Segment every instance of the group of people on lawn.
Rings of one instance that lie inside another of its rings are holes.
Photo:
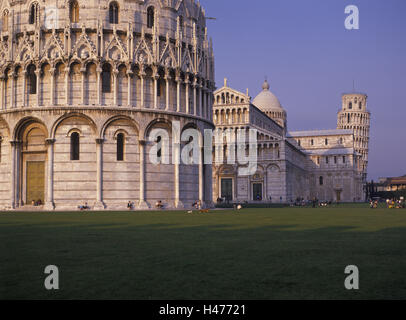
[[[192,204],[192,207],[198,210],[202,209],[202,202],[199,200]],[[164,202],[163,204],[162,200],[158,200],[155,204],[155,208],[158,209],[164,209]],[[128,210],[133,210],[135,206],[134,203],[135,202],[129,201],[127,205]]]
[[[387,208],[391,209],[395,209],[406,208],[406,204],[404,198],[400,198],[402,199],[388,199],[386,200],[386,204]]]
[[[403,196],[399,199],[386,199],[385,204],[387,209],[402,209],[406,208],[406,202]],[[370,208],[373,209],[378,208],[379,206],[379,201],[375,199],[371,199],[370,202]]]

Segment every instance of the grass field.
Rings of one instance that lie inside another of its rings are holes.
[[[359,207],[343,206],[336,208],[316,208],[245,209],[241,211],[221,210],[206,214],[178,212],[137,212],[9,213],[0,213],[0,299],[7,299],[368,299],[406,299],[406,210],[371,209]],[[44,268],[48,265],[57,265],[60,272],[60,290],[51,292],[44,289]],[[347,265],[357,265],[360,271],[360,291],[348,291],[344,289],[344,270]]]

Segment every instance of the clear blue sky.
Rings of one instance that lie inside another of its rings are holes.
[[[201,0],[207,17],[216,17],[216,21],[207,21],[209,35],[213,38],[216,62],[216,85],[221,88],[225,76],[229,79],[229,86],[244,92],[249,87],[251,97],[257,96],[266,75],[271,86],[271,91],[275,93],[288,113],[288,130],[335,129],[337,112],[341,105],[341,93],[352,91],[353,79],[357,91],[367,93],[369,97],[368,108],[372,112],[370,151],[369,180],[384,176],[406,175],[406,0]],[[349,31],[344,28],[345,7],[352,4],[358,6],[360,13],[360,29]]]

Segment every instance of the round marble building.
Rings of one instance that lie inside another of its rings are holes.
[[[180,133],[191,127],[199,130],[212,129],[212,98],[214,87],[214,57],[211,43],[207,36],[205,13],[199,3],[192,0],[129,0],[125,1],[89,0],[54,1],[50,0],[18,1],[2,0],[1,4],[0,73],[0,209],[20,208],[38,203],[46,209],[75,209],[86,202],[93,209],[123,209],[130,200],[139,208],[152,208],[159,199],[168,208],[190,207],[195,200],[211,203],[211,165],[196,164],[187,165],[173,161],[168,162],[161,160],[177,158],[185,143],[174,137],[177,127]],[[151,152],[156,154],[159,163],[153,163],[150,158]],[[152,132],[168,133],[151,137]]]

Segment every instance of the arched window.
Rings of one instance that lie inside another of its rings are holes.
[[[157,146],[157,158],[158,162],[161,162],[162,158],[162,137],[160,136],[158,136],[156,140]]]
[[[349,109],[352,109],[353,105],[351,101],[349,104]]]
[[[151,7],[148,7],[147,12],[147,27],[149,28],[153,28],[154,26],[154,12],[155,10],[153,6],[149,6]]]
[[[325,145],[328,145],[328,139],[326,137],[325,141]]]
[[[30,65],[28,68],[27,72],[28,84],[29,94],[36,94],[37,86],[37,77],[35,72],[36,68],[34,65]]]
[[[72,0],[69,5],[70,22],[73,23],[78,23],[79,21],[79,6],[77,1],[76,0]]]
[[[179,16],[179,20],[180,30],[182,30],[183,32],[184,26],[184,20],[183,16]]]
[[[8,27],[9,19],[8,21],[9,15],[9,14],[8,10],[4,10],[3,15],[3,20],[2,31],[8,31]]]
[[[361,111],[362,107],[362,102],[359,102],[359,108]]]
[[[117,161],[124,161],[124,135],[123,133],[119,133],[117,136]]]
[[[319,184],[322,185],[324,184],[324,181],[323,176],[320,176],[319,179]]]
[[[162,86],[161,79],[158,79],[157,82],[157,96],[159,97],[161,96]]]
[[[314,143],[314,139],[311,139],[311,144],[313,147]]]
[[[102,92],[105,93],[110,93],[111,91],[111,66],[108,64],[104,64],[102,70]]]
[[[343,163],[346,163],[346,157],[344,156],[342,157]]]
[[[35,2],[31,4],[29,11],[29,24],[37,24],[39,20],[39,4],[36,2]]]
[[[350,114],[348,114],[347,117],[347,123],[350,123]]]
[[[79,160],[80,150],[80,140],[79,133],[75,132],[73,132],[70,137],[70,159],[73,160]]]
[[[117,2],[111,2],[109,6],[109,20],[111,24],[118,24],[118,20],[119,14],[118,15],[119,10],[119,6],[118,6]]]

